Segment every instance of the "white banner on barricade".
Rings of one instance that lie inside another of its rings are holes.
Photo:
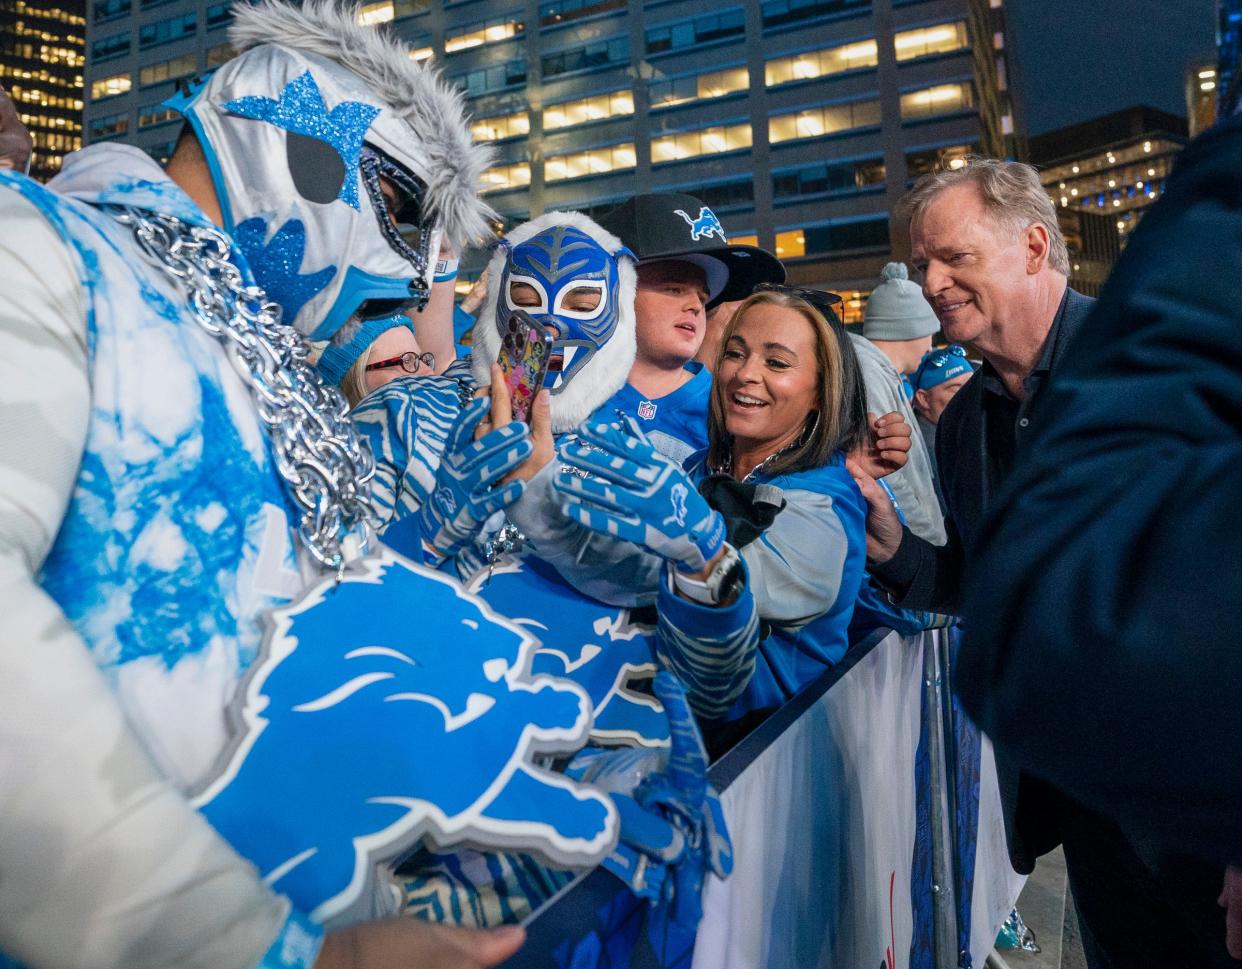
[[[912,768],[920,732],[922,661],[918,637],[905,641],[894,632],[864,658],[734,781],[722,798],[736,853],[733,873],[725,882],[714,880],[707,886],[693,969],[802,969],[817,966],[857,969],[906,969],[913,922],[910,895],[912,848],[915,838],[915,780]]]
[[[924,679],[923,637],[892,634],[880,643],[738,775],[721,797],[736,851],[734,871],[726,881],[711,880],[705,890],[703,915],[694,952],[693,969],[917,969],[933,965],[932,873],[927,845],[930,835],[927,806],[926,770],[918,777],[927,752],[919,750]],[[980,967],[1023,882],[1008,865],[995,770],[990,745],[982,744],[978,778],[978,838],[970,896],[970,954],[974,967]]]

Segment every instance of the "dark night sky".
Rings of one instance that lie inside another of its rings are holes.
[[[1189,61],[1215,52],[1215,0],[1006,0],[1004,7],[1011,40],[1010,58],[1016,58],[1017,90],[1023,108],[1027,133],[1032,135],[1079,122],[1129,106],[1143,103],[1179,115],[1185,116],[1184,73]]]

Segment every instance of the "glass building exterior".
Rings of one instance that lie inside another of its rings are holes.
[[[1188,141],[1186,119],[1141,105],[1030,139],[1030,160],[1040,168],[1040,178],[1058,210],[1060,224],[1072,256],[1070,284],[1081,293],[1098,295],[1129,235],[1138,224],[1146,208],[1161,196],[1177,155]]]
[[[411,42],[417,59],[431,59],[467,96],[476,138],[493,143],[498,157],[485,186],[488,199],[511,225],[552,209],[574,208],[598,215],[637,191],[672,190],[694,193],[717,212],[731,237],[768,247],[786,261],[792,281],[844,291],[855,316],[885,261],[909,254],[904,230],[890,214],[914,177],[977,151],[1004,156],[1016,151],[1000,0],[455,0],[374,0],[359,6],[359,18]],[[180,79],[209,68],[227,55],[228,3],[203,0],[89,0],[86,139],[123,138],[164,159],[180,126],[160,105]]]
[[[42,0],[0,0],[0,81],[13,98],[22,121],[30,131],[34,144],[30,173],[40,179],[47,179],[58,171],[64,154],[82,146],[83,74],[85,58],[85,33],[84,2],[71,0],[53,3]]]
[[[179,116],[160,105],[176,91],[177,82],[206,71],[231,57],[224,31],[231,19],[229,0],[87,0],[87,59],[84,134],[87,144],[113,138],[137,145],[162,162],[170,156],[181,126]]]

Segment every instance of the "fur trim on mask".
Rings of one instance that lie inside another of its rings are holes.
[[[306,0],[300,7],[278,0],[261,0],[257,4],[239,3],[233,7],[234,20],[228,32],[230,44],[239,53],[266,43],[324,57],[354,74],[399,117],[410,125],[427,159],[428,208],[438,219],[453,246],[460,251],[470,242],[491,237],[490,221],[497,217],[493,209],[478,197],[483,174],[495,161],[491,146],[473,143],[463,95],[435,70],[410,59],[410,47],[384,31],[357,23],[355,7],[333,0]]]
[[[636,354],[635,310],[636,274],[633,259],[623,257],[618,260],[618,326],[612,337],[583,370],[576,374],[562,392],[552,397],[552,430],[555,435],[574,430],[625,385]],[[490,367],[498,358],[502,339],[496,324],[497,307],[501,301],[500,285],[509,250],[550,228],[563,225],[579,229],[597,242],[607,251],[615,254],[624,247],[621,241],[581,212],[553,211],[513,229],[506,237],[508,248],[500,246],[489,261],[488,293],[472,332],[472,367],[476,381],[482,386],[490,386]]]

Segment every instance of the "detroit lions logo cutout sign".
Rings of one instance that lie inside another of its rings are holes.
[[[424,836],[438,849],[464,844],[485,849],[515,849],[536,853],[556,866],[589,866],[598,863],[615,844],[619,825],[612,802],[593,789],[533,765],[536,756],[574,752],[586,741],[592,720],[590,701],[581,688],[565,680],[530,672],[538,642],[451,580],[383,549],[357,573],[321,583],[295,604],[273,612],[264,648],[236,702],[237,741],[195,803],[216,829],[259,868],[266,881],[319,922],[338,927],[376,915],[383,892],[395,890],[380,866],[406,855]]]

